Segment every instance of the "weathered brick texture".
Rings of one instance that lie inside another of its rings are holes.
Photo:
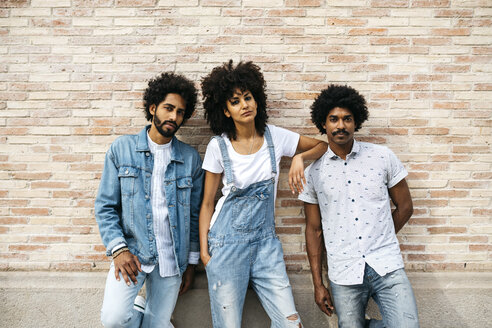
[[[309,135],[318,135],[309,118],[309,107],[314,97],[329,83],[348,84],[360,90],[369,102],[371,117],[358,134],[360,139],[388,145],[404,163],[410,173],[408,180],[415,203],[415,215],[398,235],[406,264],[410,270],[492,270],[491,138],[492,122],[492,5],[491,1],[363,0],[352,1],[280,0],[9,0],[0,2],[0,270],[105,270],[108,265],[94,219],[93,203],[101,173],[104,154],[111,142],[121,134],[138,132],[145,123],[141,98],[148,79],[163,71],[172,70],[184,74],[197,82],[213,67],[229,59],[254,61],[263,68],[268,84],[270,122]],[[276,219],[289,270],[303,270],[309,268],[305,252],[303,208],[289,190],[285,179],[289,163],[287,159],[283,164],[277,204]],[[195,146],[203,154],[210,135],[200,106],[195,116],[181,132],[181,138]]]

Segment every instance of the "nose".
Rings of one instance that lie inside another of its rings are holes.
[[[344,123],[342,119],[340,119],[338,120],[336,125],[337,129],[343,129],[344,127]]]
[[[174,110],[171,112],[170,113],[169,119],[173,121],[176,121],[177,115],[177,110]]]
[[[242,107],[243,108],[247,108],[248,106],[248,104],[244,98],[241,98],[240,102]]]

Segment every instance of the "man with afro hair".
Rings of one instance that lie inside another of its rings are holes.
[[[174,134],[194,112],[197,99],[197,91],[192,82],[184,77],[173,73],[164,73],[150,81],[144,95],[145,116],[150,123],[135,135],[124,135],[114,141],[106,154],[103,172],[95,205],[95,213],[103,243],[113,260],[107,278],[104,298],[101,314],[101,321],[105,327],[173,327],[170,320],[178,295],[185,292],[190,288],[194,275],[194,268],[199,258],[198,218],[202,192],[203,176],[200,156],[195,149],[177,139]],[[136,296],[145,282],[147,301],[141,296]]]
[[[365,98],[349,86],[331,85],[317,97],[311,107],[312,120],[322,134],[326,133],[329,144],[327,152],[305,170],[306,184],[298,199],[304,201],[306,220],[306,242],[313,280],[315,300],[320,309],[330,317],[336,308],[339,327],[419,327],[417,308],[412,288],[404,270],[404,266],[396,234],[410,218],[413,212],[412,199],[405,179],[407,171],[391,150],[383,146],[354,140],[354,132],[359,130],[368,117],[368,113]],[[365,318],[365,311],[370,296],[374,299],[382,315],[382,321]],[[323,284],[322,275],[323,239],[328,259],[328,272],[332,294]],[[390,200],[396,206],[391,212]]]

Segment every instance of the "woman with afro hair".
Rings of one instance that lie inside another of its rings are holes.
[[[205,172],[204,196],[200,213],[199,226],[201,258],[206,268],[208,280],[213,324],[214,328],[233,328],[241,326],[242,311],[248,284],[252,286],[271,320],[271,327],[303,327],[296,309],[289,280],[286,272],[281,243],[275,233],[274,214],[280,159],[284,156],[293,157],[289,177],[289,185],[293,192],[302,192],[304,177],[304,160],[318,159],[327,150],[327,143],[303,136],[285,129],[267,124],[265,81],[259,67],[251,62],[241,62],[234,67],[232,60],[215,68],[203,80],[201,86],[204,99],[205,116],[215,136],[208,144],[203,164]],[[223,184],[222,196],[214,208],[214,200],[221,180]]]

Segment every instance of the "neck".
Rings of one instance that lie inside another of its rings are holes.
[[[151,140],[157,144],[159,144],[160,145],[169,143],[172,139],[172,137],[164,137],[163,135],[159,133],[154,124],[152,124],[150,128],[148,133]]]
[[[334,143],[329,143],[329,146],[332,151],[338,156],[344,160],[345,160],[347,155],[351,152],[353,146],[354,140],[352,139],[351,141],[346,144],[342,145],[337,144],[333,142]]]
[[[252,124],[243,125],[237,124],[235,125],[236,129],[236,140],[240,140],[249,139],[254,137],[256,133],[256,130],[254,122],[250,123]]]

